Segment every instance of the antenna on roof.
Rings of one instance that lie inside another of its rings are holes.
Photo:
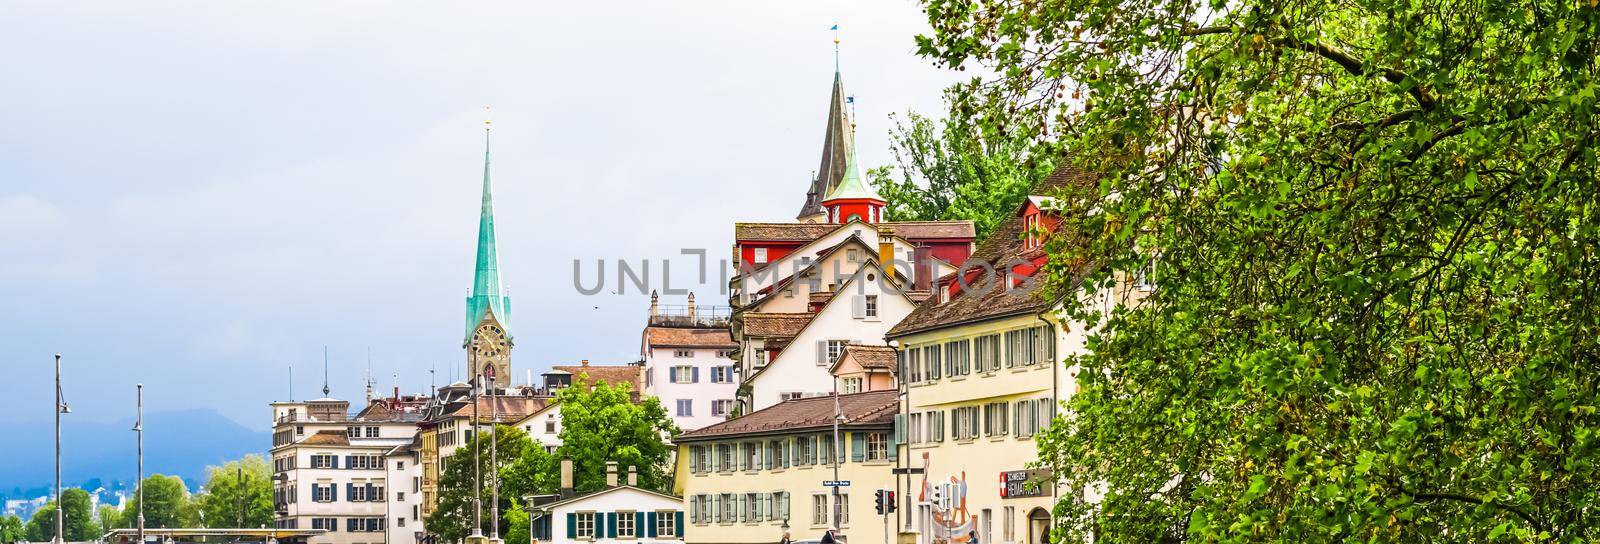
[[[294,401],[293,385],[294,380],[293,377],[293,365],[289,363],[288,367],[289,381],[288,380],[289,397],[289,401],[292,402]]]
[[[324,347],[324,384],[322,390],[324,398],[328,398],[331,392],[328,379],[328,349],[326,345]]]
[[[372,376],[371,355],[371,350],[369,345],[367,349],[366,384],[366,398],[369,403],[374,399],[374,384]]]

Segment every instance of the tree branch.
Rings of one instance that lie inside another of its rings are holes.
[[[1277,38],[1270,41],[1279,46],[1315,54],[1336,63],[1352,75],[1363,76],[1379,75],[1394,85],[1402,85],[1409,77],[1404,71],[1388,68],[1378,68],[1368,69],[1362,61],[1334,46],[1316,41],[1299,41],[1286,38]],[[1179,31],[1179,36],[1192,37],[1221,34],[1235,34],[1242,30],[1232,27],[1205,27],[1187,28]],[[1413,96],[1423,110],[1431,110],[1435,105],[1435,100],[1425,87],[1414,84],[1406,91]]]

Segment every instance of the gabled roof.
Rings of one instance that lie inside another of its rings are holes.
[[[932,240],[936,239],[969,240],[976,238],[976,231],[973,222],[965,220],[953,221],[912,221],[871,223],[857,222],[848,222],[841,224],[817,223],[735,223],[735,240],[743,242],[810,242],[853,224],[876,226],[886,225],[894,227],[896,237],[912,240]]]
[[[829,373],[835,373],[846,358],[853,360],[865,370],[870,371],[887,371],[892,373],[897,371],[898,363],[897,350],[888,346],[876,346],[852,343],[845,346],[844,350],[838,358],[829,368]]]
[[[728,328],[699,328],[650,326],[645,329],[646,340],[649,346],[664,347],[697,347],[730,349],[737,348],[738,344],[733,341]]]
[[[346,446],[350,445],[348,437],[345,431],[341,430],[323,430],[315,433],[299,442],[300,445],[310,445]]]
[[[565,372],[574,376],[587,375],[591,382],[602,382],[614,385],[625,384],[632,388],[637,387],[642,367],[635,365],[589,365],[567,366],[558,365],[552,367],[553,370]]]
[[[868,274],[869,269],[880,274],[884,273],[878,265],[876,259],[869,258],[844,282],[836,288],[835,293],[847,292],[848,287],[858,281],[865,281],[864,276]],[[822,308],[811,314],[804,314],[813,317],[805,322],[790,338],[798,337],[808,328],[810,324],[816,322],[815,318],[825,312],[842,298],[835,296],[828,301]],[[746,379],[747,383],[761,376],[769,369],[775,367],[777,362],[782,359],[786,351],[780,351],[776,357],[766,365],[757,370]],[[893,288],[882,292],[887,295],[898,294],[909,302],[911,301],[904,290],[900,288],[898,283],[888,278]]]
[[[998,282],[997,274],[976,278],[966,290],[940,304],[937,297],[928,299],[889,331],[888,336],[893,337],[949,326],[1040,311],[1046,308],[1049,302],[1040,298],[1040,281],[1026,282],[1020,287],[1007,289],[1002,286],[991,286]],[[1027,248],[1024,244],[1022,218],[1008,216],[969,257],[997,268],[1016,261],[1033,261],[1045,257],[1040,250]],[[1098,182],[1100,176],[1073,167],[1068,159],[1036,187],[1033,192],[1048,195],[1070,187],[1087,188]]]
[[[549,511],[560,506],[583,501],[626,489],[660,497],[667,500],[677,502],[681,501],[682,497],[634,486],[624,485],[620,485],[584,493],[537,506],[536,510]]]
[[[772,313],[748,312],[741,316],[743,336],[772,337],[791,338],[804,328],[816,315],[811,313]]]
[[[830,95],[830,102],[824,137],[824,143],[819,167],[807,192],[805,201],[796,219],[800,219],[822,213],[820,202],[845,175],[847,161],[846,157],[853,142],[853,127],[848,118],[845,106],[846,101],[842,86],[842,77],[837,67]]]
[[[764,435],[831,427],[835,418],[835,395],[789,400],[743,416],[678,435],[675,442],[688,442],[743,435]],[[891,426],[899,407],[899,393],[896,389],[853,394],[837,395],[839,413],[843,413],[844,419],[840,424],[841,428],[877,427]]]
[[[833,255],[848,245],[853,245],[862,250],[868,255],[873,255],[878,250],[868,245],[857,235],[853,234],[839,243],[827,248],[818,254],[816,259],[811,260],[807,266],[790,274],[772,285],[762,289],[757,293],[765,293],[765,295],[749,303],[745,308],[757,308],[780,293],[786,288],[795,282],[796,278],[805,276],[808,272],[818,269]],[[772,266],[781,261],[774,261],[766,266]]]
[[[509,396],[501,395],[479,395],[476,400],[477,419],[481,422],[495,421],[501,423],[517,421],[542,408],[552,400],[547,397]],[[474,412],[474,403],[469,400],[453,408],[447,415],[472,418]],[[498,420],[491,419],[498,415]]]

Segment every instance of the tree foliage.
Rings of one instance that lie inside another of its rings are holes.
[[[1051,241],[1053,291],[1110,289],[1115,278],[1154,261],[1155,292],[1107,312],[1073,307],[1073,315],[1094,327],[1068,417],[1042,440],[1041,456],[1067,483],[1088,492],[1057,505],[1058,537],[1066,541],[1149,542],[1155,541],[1586,542],[1600,539],[1600,433],[1600,348],[1596,298],[1600,280],[1600,184],[1597,179],[1596,79],[1600,15],[1593,0],[1299,2],[1182,0],[1071,0],[982,4],[964,0],[922,0],[934,31],[918,39],[921,52],[946,66],[991,68],[997,76],[967,89],[959,100],[999,108],[1057,129],[1078,165],[1104,175],[1098,188],[1068,200],[1064,233]]]
[[[980,117],[955,107],[940,121],[909,111],[903,120],[896,118],[890,137],[890,146],[898,167],[885,166],[868,171],[868,179],[887,202],[885,217],[892,221],[931,220],[969,220],[974,221],[980,241],[1018,207],[1034,185],[1051,171],[1055,163],[1053,147],[1032,131],[1005,130],[1013,123],[975,123]]]
[[[579,493],[605,488],[605,467],[607,462],[616,462],[624,472],[629,467],[637,468],[639,487],[664,491],[668,486],[667,465],[671,451],[664,439],[676,435],[678,430],[661,404],[651,396],[634,403],[632,390],[626,384],[612,385],[601,383],[589,387],[568,387],[557,392],[556,401],[561,407],[561,445],[556,448],[555,459],[572,459],[574,466],[574,487]],[[556,473],[546,472],[548,482],[550,477],[559,477]],[[558,470],[558,464],[551,462],[548,466]],[[580,381],[587,381],[587,376],[579,376]]]
[[[486,433],[472,437],[446,459],[445,469],[440,478],[440,490],[437,506],[427,518],[428,531],[446,541],[458,541],[470,535],[475,512],[473,497],[480,490],[482,533],[488,535],[492,533],[493,492],[492,478],[496,472],[509,466],[533,450],[544,453],[542,449],[533,446],[525,432],[515,427],[498,425],[492,436]],[[521,495],[510,482],[502,480],[499,496],[502,513],[509,512],[511,504],[519,501]],[[479,448],[476,474],[474,470],[474,446]],[[491,455],[490,440],[495,442],[495,455]]]
[[[25,523],[20,517],[13,515],[7,515],[0,518],[0,544],[15,544],[20,541],[28,539],[27,527]]]
[[[172,528],[195,527],[199,525],[199,515],[187,487],[180,477],[154,474],[145,478],[143,484],[144,516],[146,528]],[[138,494],[129,496],[118,522],[124,528],[136,526],[140,500]]]
[[[77,488],[62,489],[61,495],[63,532],[66,540],[80,542],[94,540],[104,534],[97,532],[99,527],[91,509],[91,499],[87,491]],[[57,501],[50,501],[34,513],[23,530],[28,540],[38,542],[51,540],[56,536],[55,517],[58,506]]]
[[[207,479],[202,493],[195,497],[194,502],[206,527],[236,527],[255,528],[271,526],[274,522],[271,474],[269,463],[262,456],[253,454],[218,466],[207,467]]]

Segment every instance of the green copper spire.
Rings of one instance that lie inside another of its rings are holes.
[[[845,149],[846,155],[843,176],[822,201],[824,202],[837,199],[870,199],[882,201],[882,197],[872,188],[861,179],[857,162],[853,127],[852,130],[846,131],[845,136],[848,140]]]
[[[466,318],[464,344],[470,343],[475,328],[490,312],[509,336],[510,298],[502,292],[498,262],[496,237],[495,233],[490,180],[489,121],[485,120],[485,152],[481,208],[476,253],[476,264],[472,291],[466,301]]]

